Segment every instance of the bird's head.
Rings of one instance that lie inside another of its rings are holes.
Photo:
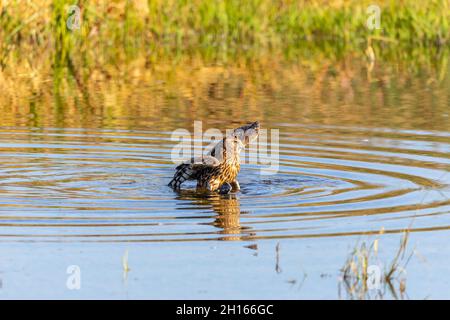
[[[244,143],[240,140],[240,138],[234,135],[233,136],[229,136],[224,138],[223,141],[222,158],[228,160],[232,160],[238,158],[240,153],[245,147]]]
[[[238,128],[234,129],[233,134],[235,136],[246,146],[255,140],[256,140],[259,135],[260,125],[259,121],[255,121],[255,122],[248,124]]]

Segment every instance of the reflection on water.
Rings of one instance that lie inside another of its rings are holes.
[[[172,175],[174,166],[170,160],[171,147],[170,134],[151,131],[134,131],[55,129],[32,130],[25,128],[5,128],[0,131],[1,149],[0,187],[1,239],[8,240],[154,241],[183,241],[272,239],[326,236],[339,236],[377,232],[382,226],[388,232],[399,232],[414,219],[413,232],[449,229],[449,155],[448,132],[438,132],[351,128],[326,126],[294,126],[280,123],[280,171],[274,176],[261,176],[258,165],[243,165],[240,175],[242,191],[228,196],[196,194],[192,189],[176,193],[166,186]]]
[[[160,293],[179,298],[194,293],[185,290],[186,284],[194,290],[207,289],[218,297],[246,297],[247,292],[262,297],[317,297],[336,297],[336,278],[315,277],[319,271],[334,275],[344,262],[347,244],[354,245],[355,235],[377,235],[381,228],[395,237],[410,226],[412,235],[430,241],[428,253],[444,247],[450,225],[450,66],[441,52],[434,63],[414,66],[383,62],[381,57],[369,65],[354,54],[333,61],[323,55],[303,56],[288,62],[278,56],[268,57],[247,64],[239,60],[225,64],[206,62],[195,56],[149,64],[141,55],[125,63],[80,68],[75,60],[71,72],[45,72],[49,66],[30,72],[25,64],[16,65],[14,76],[0,73],[0,243],[4,243],[0,271],[9,283],[37,283],[36,287],[60,288],[61,283],[49,276],[65,270],[65,262],[76,256],[94,269],[98,278],[108,277],[107,297],[115,290],[112,272],[117,267],[130,285],[130,293],[148,294],[150,286],[158,299]],[[203,121],[203,130],[232,128],[257,119],[265,129],[279,129],[279,172],[271,176],[260,175],[260,165],[243,164],[239,176],[241,192],[225,196],[197,194],[194,185],[186,184],[187,189],[176,192],[166,186],[175,172],[170,153],[177,141],[171,141],[171,133],[178,128],[192,130],[195,121]],[[433,286],[444,287],[439,294],[445,296],[448,290],[440,277],[448,263],[444,257],[431,264],[431,275],[439,274]],[[45,265],[42,286],[32,269],[36,254]],[[417,278],[408,278],[408,292],[419,298],[423,296],[413,281],[426,276],[422,273]],[[341,293],[349,298],[360,297],[360,291],[343,286]],[[403,298],[403,289],[397,296],[386,288],[381,297]],[[21,295],[32,292],[22,288],[1,293]],[[382,248],[388,252],[397,250],[392,242]],[[193,297],[206,298],[200,292]]]
[[[378,61],[371,68],[368,82],[366,63],[350,56],[341,62],[270,63],[271,68],[252,66],[204,64],[194,57],[173,69],[169,65],[145,66],[145,60],[135,59],[119,77],[107,77],[99,70],[94,70],[84,81],[83,90],[89,91],[86,100],[75,82],[62,80],[58,93],[53,90],[50,78],[40,78],[31,83],[17,81],[8,87],[2,82],[5,92],[0,99],[0,241],[124,241],[143,242],[271,239],[346,236],[372,233],[384,227],[387,233],[398,233],[414,219],[412,231],[420,232],[450,229],[450,192],[449,71],[441,65],[438,71],[427,67],[412,71]],[[203,196],[188,190],[176,193],[166,186],[173,173],[171,132],[179,127],[191,130],[195,120],[202,120],[204,130],[213,127],[225,130],[255,119],[259,119],[265,129],[280,129],[280,171],[274,176],[261,176],[258,165],[243,165],[239,177],[242,191],[227,197],[217,195]]]
[[[252,235],[249,232],[249,227],[241,226],[240,221],[241,213],[239,200],[236,194],[218,195],[220,194],[200,194],[193,190],[178,190],[179,197],[177,199],[191,201],[193,206],[210,206],[211,208],[216,214],[214,221],[210,224],[222,230],[218,233],[225,235],[217,239],[221,240],[245,240],[245,235]]]

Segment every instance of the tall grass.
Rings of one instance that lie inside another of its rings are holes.
[[[370,246],[364,242],[354,248],[341,270],[342,274],[342,279],[341,284],[350,299],[383,299],[387,288],[393,299],[402,299],[407,298],[406,289],[406,268],[410,260],[413,255],[414,251],[407,253],[408,242],[410,233],[410,229],[406,229],[401,239],[396,253],[393,259],[385,266],[383,271],[379,266],[381,261],[378,261],[379,239],[376,239]],[[378,267],[380,271],[377,285],[372,288],[368,287],[368,282],[374,279],[374,274],[369,274],[372,266]],[[384,229],[381,229],[380,235],[384,234]]]
[[[221,57],[237,51],[243,54],[260,50],[285,49],[302,46],[326,46],[331,44],[335,52],[359,49],[369,37],[392,40],[389,42],[376,40],[374,46],[417,47],[423,48],[446,45],[450,38],[450,0],[433,0],[427,1],[405,0],[401,1],[387,0],[377,1],[381,8],[381,30],[370,30],[365,26],[369,15],[365,9],[374,2],[365,0],[329,1],[322,0],[302,1],[280,0],[153,0],[96,1],[40,0],[32,1],[13,1],[3,1],[0,10],[0,32],[1,44],[0,61],[2,68],[16,55],[33,51],[37,52],[48,49],[63,61],[67,55],[85,53],[92,55],[102,54],[103,58],[110,59],[122,54],[119,48],[131,54],[137,47],[153,52],[191,53],[200,50],[207,55],[214,53]],[[82,16],[81,30],[67,30],[66,22],[69,17],[68,6],[75,4],[81,8]]]

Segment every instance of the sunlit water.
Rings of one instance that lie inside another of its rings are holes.
[[[170,155],[175,142],[170,139],[171,132],[59,129],[32,130],[17,128],[4,128],[0,134],[2,164],[0,172],[2,240],[29,241],[186,241],[273,239],[347,235],[378,231],[383,226],[387,232],[397,232],[413,221],[412,230],[450,229],[448,211],[450,207],[449,191],[450,175],[446,174],[450,162],[449,156],[448,132],[412,131],[305,126],[278,123],[276,127],[281,131],[279,169],[275,175],[262,175],[261,170],[266,164],[243,164],[239,179],[242,186],[241,192],[225,196],[197,194],[190,184],[186,184],[186,189],[176,193],[166,185],[175,171]]]
[[[433,255],[439,249],[441,253],[425,267],[418,262],[411,267],[418,272],[408,278],[409,294],[416,298],[430,296],[449,297],[444,289],[450,277],[444,273],[440,280],[424,278],[419,270],[438,271],[450,262],[445,258],[450,252],[446,239],[450,234],[450,161],[449,102],[447,98],[434,102],[428,98],[446,90],[443,84],[437,88],[383,89],[386,99],[373,100],[380,91],[377,87],[353,88],[350,94],[347,85],[337,89],[336,97],[330,97],[325,84],[323,93],[298,93],[288,88],[277,93],[255,92],[259,111],[246,110],[244,101],[242,114],[233,110],[233,104],[240,94],[223,92],[224,97],[209,97],[195,113],[173,111],[180,102],[162,98],[160,106],[153,98],[161,96],[160,87],[149,91],[136,90],[132,95],[139,103],[130,105],[131,115],[115,116],[105,126],[101,120],[112,117],[107,114],[92,116],[92,121],[81,127],[57,114],[43,125],[36,127],[35,116],[26,120],[12,113],[5,115],[0,132],[0,238],[3,260],[0,264],[1,297],[125,297],[274,298],[336,298],[339,269],[358,240],[384,229],[386,264],[396,251],[402,230],[410,228],[421,256]],[[204,130],[214,127],[224,130],[259,119],[264,129],[279,129],[279,169],[275,175],[261,175],[262,164],[243,164],[239,176],[242,191],[228,195],[199,195],[189,183],[184,191],[176,192],[166,186],[175,171],[170,152],[177,142],[171,139],[172,131],[180,127],[192,130],[193,120],[204,120]],[[66,266],[85,265],[85,289],[75,292],[65,288]],[[150,113],[143,116],[141,112],[151,101],[166,118],[157,119]],[[129,251],[130,271],[122,277],[122,260],[125,250]],[[370,112],[366,105],[372,104],[380,109]],[[28,286],[9,285],[18,281],[27,282]],[[39,289],[44,283],[50,283],[42,293]]]

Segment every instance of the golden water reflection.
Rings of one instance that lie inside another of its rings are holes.
[[[187,200],[197,207],[210,207],[216,215],[211,223],[207,223],[221,230],[218,232],[224,236],[218,236],[218,240],[230,241],[237,240],[244,240],[247,238],[255,235],[255,233],[251,232],[251,228],[242,226],[240,221],[241,217],[241,214],[248,214],[245,212],[241,212],[239,199],[236,194],[220,195],[222,194],[199,194],[198,192],[191,190],[179,190],[177,199],[180,200]]]

